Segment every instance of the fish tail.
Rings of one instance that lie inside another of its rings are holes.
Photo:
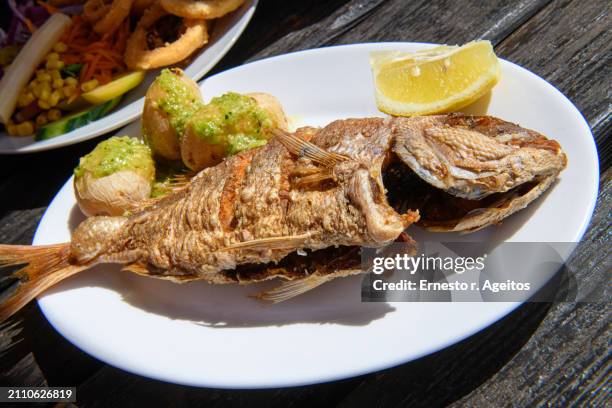
[[[0,322],[9,318],[36,296],[56,283],[86,268],[85,266],[71,264],[71,256],[70,243],[39,246],[17,245],[0,245],[0,268],[22,265],[24,266],[16,271],[5,273],[0,272],[0,286],[6,294],[0,298]]]

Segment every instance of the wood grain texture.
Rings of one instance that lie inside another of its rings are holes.
[[[612,112],[610,83],[612,76],[612,36],[610,32],[612,21],[610,14],[610,2],[606,0],[576,1],[564,0],[550,3],[531,19],[509,36],[496,47],[496,52],[501,56],[519,64],[545,78],[559,89],[574,103],[587,119],[592,127],[597,128],[601,122],[609,121]],[[600,129],[595,135],[599,151],[608,150],[611,142],[608,122],[608,129]],[[602,165],[602,170],[608,168]]]
[[[482,406],[610,406],[610,303],[528,303],[481,332],[442,351],[398,367],[365,376],[313,386],[270,390],[242,391],[191,388],[150,380],[110,367],[82,353],[54,331],[33,302],[17,314],[18,325],[0,325],[0,385],[78,385],[78,406],[179,406],[208,407],[243,406],[298,407],[327,406]],[[602,173],[597,210],[590,227],[568,266],[581,279],[593,283],[593,290],[609,290],[611,217],[612,199],[612,171],[607,170],[611,160],[610,133],[610,64],[612,58],[609,7],[608,1],[552,0],[520,0],[480,2],[373,0],[298,1],[262,0],[252,21],[236,45],[210,74],[256,59],[319,46],[371,41],[415,41],[461,43],[476,38],[491,39],[500,55],[524,66],[550,81],[578,105],[593,130],[598,143]],[[29,243],[46,206],[70,174],[79,157],[92,149],[98,139],[50,152],[0,159],[0,243]]]

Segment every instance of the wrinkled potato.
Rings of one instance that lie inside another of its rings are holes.
[[[149,198],[151,191],[151,182],[141,175],[133,171],[128,170],[124,170],[99,178],[95,178],[91,174],[87,173],[82,176],[74,179],[74,189],[78,205],[82,212],[87,216],[104,215],[119,216],[132,209],[139,203]]]
[[[226,143],[222,142],[217,144],[210,144],[198,136],[194,126],[188,125],[180,142],[180,146],[181,158],[184,164],[191,170],[196,171],[215,165],[221,162],[226,155]],[[196,113],[193,120],[197,120],[198,114]]]
[[[264,109],[270,116],[272,120],[275,127],[282,130],[288,130],[288,123],[286,115],[278,99],[271,94],[259,92],[245,94],[255,99],[260,107]]]
[[[77,167],[74,172],[74,189],[77,202],[83,213],[88,216],[99,215],[121,215],[126,211],[132,209],[150,197],[152,186],[155,179],[155,166],[150,148],[140,140],[126,136],[119,137],[115,136],[101,142],[88,154],[81,158]]]
[[[142,132],[145,139],[151,148],[155,156],[168,160],[179,160],[181,156],[179,141],[182,136],[186,123],[191,116],[202,104],[202,97],[197,83],[188,77],[179,69],[165,69],[153,82],[146,93],[142,119]]]
[[[190,170],[197,171],[217,164],[227,156],[229,140],[234,133],[247,132],[253,124],[249,116],[227,127],[226,131],[213,144],[198,135],[198,127],[207,123],[212,123],[214,127],[218,127],[217,121],[222,121],[231,106],[225,106],[221,102],[218,107],[212,100],[211,104],[205,106],[193,115],[186,128],[180,143],[180,148],[182,161]],[[274,127],[287,130],[288,126],[286,116],[279,101],[274,96],[264,93],[250,93],[239,97],[247,96],[256,102],[256,106],[265,111],[269,118],[269,123],[265,124],[266,128]],[[223,98],[231,94],[226,94],[218,99]],[[261,144],[266,144],[263,139]]]

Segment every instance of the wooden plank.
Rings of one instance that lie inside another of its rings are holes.
[[[337,44],[378,41],[413,41],[461,43],[477,38],[486,38],[496,43],[544,6],[549,0],[517,0],[509,1],[497,0],[486,2],[416,1],[407,2],[402,0],[353,0],[337,8],[324,10],[318,1],[308,5],[306,15],[295,5],[280,6],[276,1],[273,10],[269,8],[272,2],[262,2],[244,37],[211,74],[221,71],[244,62],[284,53]],[[284,36],[277,38],[278,29],[270,28],[285,25],[291,28]],[[305,16],[312,16],[312,7],[317,16],[324,17],[317,21]],[[276,11],[279,6],[290,15],[280,16]]]
[[[361,42],[392,41],[425,42],[460,44],[476,39],[482,38],[490,40],[495,44],[517,28],[523,22],[540,10],[550,0],[519,0],[510,1],[496,0],[484,2],[423,1],[414,1],[392,0],[377,9],[365,20],[332,41],[336,43],[345,44]]]
[[[181,406],[209,408],[242,407],[293,407],[334,406],[343,395],[355,386],[357,379],[353,379],[309,386],[280,389],[252,390],[229,390],[187,387],[148,379],[107,366],[102,369],[79,387],[77,391],[78,406],[99,407],[132,405],[143,406]]]
[[[333,37],[341,34],[369,15],[378,7],[385,3],[385,0],[375,0],[331,1],[318,0],[309,2],[273,1],[261,1],[253,18],[244,34],[228,54],[207,76],[242,64],[246,61],[303,49],[318,47]]]
[[[554,1],[499,44],[495,51],[501,56],[519,64],[543,77],[562,91],[581,111],[592,127],[598,127],[601,122],[609,121],[612,110],[610,102],[610,78],[612,78],[612,17],[609,13],[610,9],[610,2],[606,0],[579,1],[575,0]],[[599,149],[603,149],[605,143],[610,143],[609,123],[607,131],[600,131],[596,136]]]
[[[598,150],[600,165],[600,173],[608,169],[612,163],[612,115],[608,114],[602,119],[592,125],[592,131],[598,143]]]

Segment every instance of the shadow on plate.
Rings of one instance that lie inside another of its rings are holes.
[[[274,304],[255,299],[248,296],[274,286],[279,281],[248,285],[212,285],[202,281],[179,284],[159,279],[149,278],[122,271],[118,265],[100,265],[70,278],[46,292],[50,294],[88,287],[106,289],[115,293],[132,306],[147,312],[177,320],[184,320],[211,327],[221,328],[238,327],[279,326],[290,324],[308,323],[354,325],[365,325],[384,316],[395,309],[387,303],[362,303],[360,295],[361,291],[361,277],[356,276],[339,279],[321,287],[316,290],[281,304]]]

